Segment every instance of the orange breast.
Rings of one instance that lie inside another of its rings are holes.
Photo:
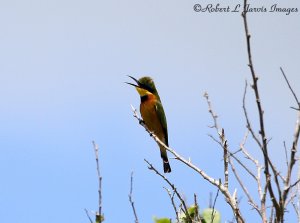
[[[141,103],[140,108],[141,115],[146,125],[150,131],[154,132],[154,133],[161,141],[165,143],[165,138],[162,126],[160,120],[156,111],[155,105],[156,103],[156,99],[154,95],[149,95],[147,99]]]

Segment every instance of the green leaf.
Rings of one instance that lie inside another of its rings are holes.
[[[153,219],[155,223],[171,223],[171,222],[169,218],[158,218],[154,217]]]
[[[219,212],[214,209],[214,211],[212,208],[208,208],[203,210],[202,215],[203,220],[207,223],[221,223],[221,216],[220,212]]]

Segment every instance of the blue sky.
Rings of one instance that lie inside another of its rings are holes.
[[[0,101],[1,105],[0,128],[0,173],[1,177],[0,194],[0,222],[12,221],[33,223],[40,222],[88,222],[84,209],[97,210],[97,181],[92,140],[96,141],[100,148],[101,167],[103,178],[103,209],[107,222],[133,222],[133,216],[128,200],[130,173],[134,170],[134,198],[140,222],[150,222],[153,216],[175,217],[168,196],[163,188],[166,184],[157,176],[148,170],[144,157],[161,170],[161,162],[157,147],[133,117],[130,105],[139,106],[139,98],[135,90],[123,82],[129,81],[127,74],[138,78],[144,75],[152,76],[158,88],[167,116],[170,146],[185,157],[191,157],[193,162],[216,178],[222,177],[222,154],[220,148],[206,135],[215,133],[208,127],[212,122],[202,93],[208,91],[221,125],[224,127],[232,150],[237,149],[245,133],[245,121],[242,114],[242,96],[245,79],[250,80],[247,58],[243,24],[240,13],[197,13],[193,11],[194,1],[94,1],[64,0],[56,1],[0,1]],[[300,95],[299,57],[300,47],[300,12],[290,14],[266,12],[249,14],[249,19],[254,63],[258,75],[267,128],[267,135],[271,138],[270,149],[274,160],[284,170],[283,141],[291,143],[296,117],[296,113],[288,107],[295,105],[278,67],[283,67],[296,93]],[[171,159],[172,173],[168,176],[185,196],[188,204],[193,203],[193,192],[198,194],[200,208],[208,207],[209,193],[217,190],[178,161]],[[299,2],[293,0],[277,2],[253,1],[254,7],[269,6],[276,3],[284,7],[300,7]],[[223,198],[219,196],[216,207],[222,212],[222,221],[231,220],[232,215]],[[247,103],[255,126],[256,111],[252,93],[249,89]],[[254,219],[255,212],[245,205],[245,215]],[[223,5],[234,6],[240,2],[222,1]],[[257,149],[249,142],[250,151],[257,155]],[[205,0],[201,4],[215,3]],[[241,202],[248,203],[244,195]],[[288,214],[289,219],[294,219],[292,214]],[[254,185],[250,190],[257,191]]]

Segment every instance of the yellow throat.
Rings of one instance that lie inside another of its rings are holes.
[[[137,87],[136,88],[136,89],[141,97],[148,95],[149,95],[153,94],[147,90]]]

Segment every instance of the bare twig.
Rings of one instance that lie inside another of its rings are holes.
[[[223,153],[224,169],[224,185],[227,189],[228,187],[229,182],[228,161],[228,153],[232,154],[228,151],[228,146],[227,141],[225,137],[225,133],[223,127],[221,131],[219,131],[219,126],[217,120],[218,116],[215,113],[212,108],[212,105],[207,92],[206,93],[205,91],[204,96],[207,102],[208,108],[208,110],[212,117],[214,124],[211,128],[215,128],[219,136],[220,142],[211,135],[209,135],[212,139],[218,143],[223,149]]]
[[[247,158],[256,164],[257,168],[257,173],[258,173],[257,177],[259,177],[259,180],[257,180],[258,186],[258,191],[260,195],[261,201],[261,207],[262,213],[267,214],[265,213],[266,209],[266,203],[265,205],[266,199],[267,188],[266,186],[264,192],[263,190],[262,192],[260,178],[260,170],[262,169],[250,155],[251,154],[247,153],[245,149],[243,150],[242,148],[243,153],[246,155],[246,159]],[[247,110],[246,105],[246,101],[247,85],[248,87],[247,81],[245,81],[245,85],[243,97],[243,108],[245,119],[246,117],[247,128],[251,134],[252,137],[258,145],[261,150],[263,153],[264,155],[263,148],[263,147],[260,141],[254,132],[254,131],[250,122],[250,119],[249,119]],[[251,175],[252,175],[249,171],[248,173]]]
[[[268,153],[267,139],[264,124],[264,115],[263,117],[264,112],[262,108],[261,99],[259,94],[258,85],[257,80],[258,82],[258,78],[256,75],[253,64],[252,57],[250,38],[251,36],[249,32],[248,26],[247,15],[247,0],[244,0],[244,10],[242,14],[243,19],[246,38],[247,49],[248,61],[248,65],[250,69],[253,82],[252,88],[253,88],[256,100],[259,118],[260,130],[259,132],[261,136],[262,146],[262,150],[264,159],[265,171],[265,175],[266,183],[271,200],[276,211],[276,220],[280,222],[283,220],[284,210],[280,205],[274,193],[272,183],[270,179],[271,175],[270,173],[269,166],[271,166],[272,171],[274,175],[274,179],[278,190],[279,197],[281,197],[281,193],[280,184],[279,184],[277,171],[275,170],[271,164]]]
[[[228,163],[228,148],[227,141],[225,137],[225,133],[223,128],[222,127],[222,131],[223,132],[219,133],[220,140],[221,139],[223,150],[224,169],[224,178],[225,180],[224,185],[227,189],[228,187],[229,182],[228,178],[229,180]]]
[[[296,102],[298,106],[298,110],[300,110],[300,103],[295,93],[288,80],[286,75],[285,74],[285,73],[282,68],[281,66],[280,69],[282,73],[282,75],[283,75],[286,82],[290,90],[293,95]]]
[[[291,195],[290,202],[291,202],[295,212],[297,216],[298,222],[300,222],[300,184],[298,183],[295,190],[294,195]],[[299,181],[300,178],[300,172],[298,169],[298,175],[297,177]],[[297,199],[296,201],[295,203],[295,199]]]
[[[288,169],[289,167],[288,154],[286,145],[285,141],[283,142],[285,151],[286,165]],[[286,182],[286,179],[285,180]]]
[[[290,188],[294,186],[290,185],[291,178],[292,172],[294,165],[296,162],[295,156],[297,152],[298,143],[300,131],[300,104],[297,97],[290,84],[282,68],[280,68],[285,80],[297,103],[299,108],[298,115],[296,122],[295,130],[294,133],[294,137],[290,154],[290,157],[287,171],[285,183],[285,186],[282,197],[283,203],[287,203],[286,202]],[[296,185],[298,183],[298,179],[295,184],[292,185]]]
[[[298,192],[297,189],[299,188],[295,188],[292,192],[289,193],[290,195],[286,202],[286,207],[289,203],[293,203],[291,204],[294,205],[294,201],[297,197],[298,196]],[[298,183],[294,186],[297,186],[299,182],[296,182]],[[293,189],[292,187],[291,189]]]
[[[102,177],[100,172],[99,157],[99,148],[95,141],[92,141],[94,149],[95,155],[96,165],[98,180],[98,197],[99,195],[98,204],[98,214],[96,211],[96,219],[100,219],[100,222],[102,222],[102,190]]]
[[[296,186],[300,181],[300,179],[297,179],[294,183],[290,184],[290,186],[285,190],[289,190]]]
[[[258,160],[253,158],[247,150],[246,151],[245,145],[248,134],[248,131],[245,135],[245,136],[242,143],[240,144],[240,148],[246,159],[250,160],[256,167],[257,171],[256,182],[257,184],[259,197],[261,202],[260,205],[260,209],[257,209],[259,212],[262,219],[262,222],[267,222],[266,207],[265,200],[266,190],[264,193],[262,190],[261,178],[261,174],[262,166],[260,165]],[[258,205],[253,202],[253,199],[248,201],[253,204],[252,205],[256,210],[256,207],[259,208]],[[245,191],[246,195],[248,194]],[[248,198],[249,200],[249,196],[247,196]]]
[[[216,211],[215,212],[215,207],[219,192],[219,188],[218,187],[217,191],[213,204],[212,209],[211,222],[214,222],[215,215]]]
[[[90,222],[90,223],[94,223],[93,222],[89,214],[87,209],[84,209],[88,218],[89,218]]]
[[[228,150],[227,141],[225,138],[225,136],[223,128],[221,133],[218,132],[220,140],[220,141],[216,139],[212,136],[210,134],[210,137],[220,145],[224,150],[224,165],[225,181],[224,185],[226,185],[226,180],[228,183],[228,174],[226,177],[226,173],[228,173],[228,159],[234,174],[241,187],[248,198],[249,204],[256,210],[257,210],[259,214],[264,220],[263,222],[264,222],[268,221],[266,219],[265,206],[266,205],[262,204],[262,208],[260,210],[257,204],[255,204],[254,200],[250,195],[246,187],[238,175],[237,171],[236,171],[233,163],[230,159],[230,157],[233,157],[249,174],[258,183],[258,187],[261,188],[260,179],[260,177],[259,178],[254,175],[250,170],[240,159],[236,157],[234,153],[233,153]],[[245,149],[243,145],[244,145],[248,134],[246,134],[244,138],[244,142],[241,146],[239,151],[242,151],[246,156],[246,158],[250,159],[252,162],[256,164],[258,172],[258,177],[260,175],[261,167],[258,166],[258,161],[255,161],[249,154]],[[207,93],[204,94],[204,95],[207,101],[209,107],[209,111],[214,121],[214,128],[218,129],[217,115],[213,112],[212,106]],[[253,132],[252,128],[251,128],[246,109],[245,110],[247,119],[249,123],[248,126],[250,127],[249,130]],[[246,93],[247,81],[246,83],[244,95],[244,106],[245,104],[245,97]],[[258,142],[260,141],[257,138]],[[227,155],[229,152],[229,156]]]
[[[255,180],[256,180],[256,177],[254,173],[252,173],[252,171],[238,158],[230,152],[229,151],[230,157],[234,158],[235,161],[242,167],[243,167],[246,172]]]
[[[195,220],[200,223],[202,222],[200,217],[199,214],[199,206],[197,200],[197,196],[194,192],[194,199],[195,211],[196,209],[195,214]]]
[[[298,211],[296,211],[297,217],[298,218],[298,222],[300,222],[300,184],[297,184],[296,193],[297,193],[297,197],[296,206]],[[297,179],[300,179],[300,164],[298,161],[298,168]]]
[[[261,217],[261,214],[258,206],[254,201],[247,189],[236,170],[235,166],[231,159],[229,159],[229,162],[233,173],[235,177],[240,185],[242,189],[246,195],[248,199],[249,204],[256,210],[257,210]]]
[[[209,112],[211,115],[213,119],[214,123],[214,125],[210,127],[213,128],[215,128],[218,132],[219,127],[217,121],[218,116],[213,112],[211,102],[209,99],[209,96],[207,92],[205,92],[203,96],[205,97],[208,105]]]
[[[260,141],[254,132],[254,131],[251,125],[246,106],[246,97],[248,84],[246,80],[245,82],[245,85],[243,97],[243,105],[244,117],[245,115],[247,125],[246,125],[248,130],[249,130],[251,134],[253,139],[255,140],[258,145],[259,145],[260,149],[262,149],[262,145]]]
[[[148,164],[148,168],[151,170],[152,170],[158,175],[166,182],[167,182],[172,189],[173,190],[180,201],[183,207],[183,209],[184,213],[188,220],[188,222],[192,222],[192,220],[188,212],[188,209],[186,205],[184,200],[177,190],[177,189],[174,184],[173,184],[163,175],[148,161],[145,158],[144,161]]]
[[[292,172],[294,166],[296,162],[296,160],[295,156],[297,152],[298,143],[300,131],[300,105],[299,101],[284,72],[282,68],[280,68],[280,69],[285,80],[290,90],[293,95],[296,102],[298,106],[298,117],[297,117],[295,129],[294,134],[294,138],[293,140],[292,147],[290,150],[290,156],[289,163],[287,159],[287,167],[288,165],[285,183],[285,187],[283,191],[282,199],[282,203],[285,204],[283,208],[287,208],[286,207],[290,201],[291,201],[299,220],[299,213],[298,209],[299,205],[299,201],[297,207],[293,201],[294,197],[292,194],[290,199],[288,201],[288,195],[291,188],[300,184],[298,184],[300,180],[298,176],[298,180],[295,183],[291,184],[291,180]],[[285,151],[286,150],[286,146],[284,142]],[[296,195],[297,197],[297,193],[295,193],[295,197]],[[299,189],[298,187],[297,190]]]
[[[246,102],[247,84],[248,86],[247,81],[245,81],[245,85],[243,97],[243,108],[245,119],[246,117],[247,128],[251,134],[252,137],[258,145],[261,150],[263,154],[265,154],[264,152],[263,145],[255,134],[249,119],[247,110],[246,106]],[[283,178],[280,174],[276,169],[275,167],[269,158],[268,156],[267,158],[268,162],[272,169],[275,176],[275,181],[278,188],[279,190],[280,186],[277,177],[278,176],[282,178],[283,180]],[[270,140],[269,140],[266,143],[267,145]]]
[[[172,194],[171,191],[167,188],[164,187],[168,194],[170,198],[172,205],[173,208],[175,213],[177,222],[179,222],[179,216],[178,218],[179,214],[177,213],[179,213],[176,206],[174,199],[175,192],[174,189]]]
[[[129,197],[129,201],[131,205],[134,215],[135,219],[135,223],[138,223],[139,222],[136,211],[134,204],[133,197],[132,199],[133,187],[133,172],[131,172],[130,185],[130,192],[128,196]]]

